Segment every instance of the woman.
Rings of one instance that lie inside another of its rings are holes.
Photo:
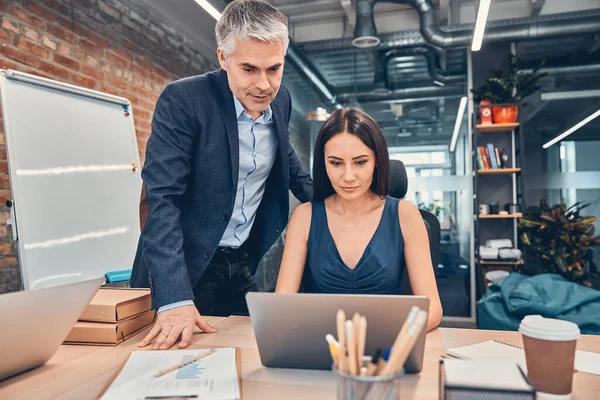
[[[389,189],[389,159],[386,142],[381,130],[374,120],[362,111],[353,108],[336,110],[323,125],[316,140],[313,170],[314,199],[312,203],[305,203],[296,208],[289,223],[284,252],[276,289],[280,293],[298,293],[306,264],[311,274],[313,289],[317,293],[399,294],[404,267],[408,269],[410,284],[414,294],[426,296],[430,299],[428,330],[434,329],[441,322],[442,310],[432,266],[428,237],[423,220],[418,210],[412,203],[387,196]]]

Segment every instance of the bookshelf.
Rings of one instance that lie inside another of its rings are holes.
[[[473,175],[474,227],[474,240],[477,277],[477,298],[481,297],[485,291],[486,285],[485,273],[492,270],[521,271],[523,260],[485,260],[479,258],[479,246],[484,246],[488,240],[497,239],[511,239],[514,247],[519,247],[518,236],[518,222],[522,215],[521,209],[510,209],[507,205],[524,205],[523,175],[524,175],[522,154],[523,142],[523,126],[518,122],[512,123],[480,124],[480,113],[482,106],[475,104],[473,110],[472,119],[473,133],[473,147],[472,152],[474,171]],[[494,204],[498,211],[509,211],[508,215],[496,213],[481,215],[479,206],[485,204],[489,205]]]
[[[496,214],[478,215],[479,220],[480,219],[509,219],[518,218],[522,217],[522,213],[516,213],[512,214]]]
[[[481,169],[477,170],[477,173],[481,175],[495,175],[504,174],[519,173],[521,172],[521,168],[503,168],[499,169]]]
[[[476,125],[476,129],[479,133],[502,132],[509,132],[514,130],[521,125],[517,122],[518,123],[495,124],[480,124]]]
[[[510,265],[522,265],[524,264],[523,260],[503,261],[495,261],[483,260],[479,260],[479,263],[483,265],[501,266]]]

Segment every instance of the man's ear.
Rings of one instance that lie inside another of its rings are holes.
[[[225,53],[219,48],[217,48],[217,52],[219,63],[222,69],[226,71],[227,71],[227,63]]]

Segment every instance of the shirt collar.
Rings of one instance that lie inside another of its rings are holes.
[[[249,119],[251,117],[246,113],[244,108],[241,102],[234,96],[233,96],[236,114],[236,118],[238,118],[243,114],[247,115]],[[272,110],[270,104],[267,109],[263,112],[262,117],[263,117],[265,122],[270,122],[272,118]]]

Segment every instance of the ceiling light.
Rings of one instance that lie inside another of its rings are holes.
[[[546,149],[568,136],[594,119],[600,116],[600,109],[594,113],[578,123],[566,131],[543,145],[543,148]]]
[[[220,17],[221,13],[206,0],[195,0],[195,2],[199,5],[209,14],[217,21]]]
[[[466,106],[467,102],[467,97],[462,97],[459,104],[457,116],[451,141],[450,148],[450,152],[454,152],[458,135],[460,130],[465,111]]]
[[[352,45],[358,48],[370,48],[379,45],[380,41],[379,37],[373,36],[361,36],[363,37],[358,37],[353,39],[352,41]]]
[[[491,0],[480,0],[479,5],[475,26],[471,50],[474,51],[479,51],[481,48],[486,24],[491,3]]]
[[[330,115],[325,109],[321,107],[318,107],[314,110],[308,111],[306,114],[306,120],[311,121],[325,121]]]
[[[403,113],[403,105],[401,104],[390,104],[390,107],[396,116],[398,118],[402,117]]]
[[[378,87],[380,88],[375,88],[372,90],[372,94],[377,95],[388,95],[392,93],[393,92],[389,89],[384,87]]]
[[[444,87],[446,85],[442,82],[437,80],[433,80],[433,83],[436,85],[440,87]]]

